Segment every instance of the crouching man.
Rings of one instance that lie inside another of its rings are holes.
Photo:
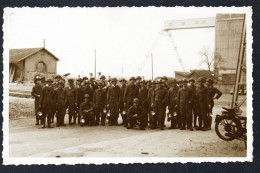
[[[93,109],[94,109],[92,102],[90,102],[90,99],[88,94],[85,94],[84,97],[84,101],[80,106],[80,124],[81,126],[86,125],[92,126],[94,121]]]
[[[127,114],[128,118],[128,122],[129,126],[128,125],[127,129],[131,129],[135,127],[134,126],[138,123],[140,124],[140,128],[141,130],[145,130],[145,118],[143,114],[141,106],[139,106],[139,99],[137,98],[136,97],[133,101],[133,106],[130,107]]]

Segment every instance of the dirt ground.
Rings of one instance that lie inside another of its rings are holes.
[[[34,104],[33,99],[10,97],[9,100],[10,109],[9,114],[9,153],[10,157],[246,157],[246,151],[243,142],[235,140],[230,142],[222,141],[216,134],[214,130],[214,122],[212,125],[212,130],[204,132],[203,131],[173,130],[164,129],[163,131],[158,129],[154,130],[148,129],[141,131],[138,129],[127,129],[121,126],[110,126],[80,127],[77,125],[61,127],[57,127],[50,129],[43,129],[35,125],[35,118],[33,115],[33,108]],[[223,95],[222,100],[217,101],[214,111],[214,115],[219,114],[222,106],[232,97],[229,95]],[[169,127],[169,121],[165,125]],[[68,122],[67,115],[65,121]]]

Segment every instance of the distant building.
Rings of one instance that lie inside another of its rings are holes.
[[[190,70],[190,72],[187,72],[175,71],[175,79],[178,81],[183,79],[187,79],[194,78],[192,79],[196,80],[200,77],[202,77],[206,79],[209,78],[213,78],[212,73],[207,70]]]
[[[59,59],[45,48],[23,48],[21,49],[10,49],[9,52],[9,82],[22,81],[33,81],[36,74],[42,74],[40,75],[47,77],[45,78],[51,77],[56,74],[57,70],[57,62]]]

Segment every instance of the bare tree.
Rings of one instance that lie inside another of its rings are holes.
[[[222,60],[220,55],[212,51],[208,48],[205,48],[199,52],[200,55],[202,59],[200,65],[201,67],[204,64],[206,64],[209,72],[211,73],[214,80],[218,81],[219,79],[218,72],[217,70],[219,65],[221,61]]]

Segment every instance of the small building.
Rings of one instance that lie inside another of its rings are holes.
[[[59,59],[45,48],[41,47],[43,48],[30,48],[14,49],[10,49],[9,52],[9,82],[14,82],[33,81],[35,76],[35,75],[40,74],[41,76],[45,76],[46,78],[53,77],[57,72],[57,62]]]
[[[207,70],[190,70],[190,72],[187,72],[175,71],[175,79],[178,81],[183,79],[187,79],[194,78],[192,79],[196,80],[200,77],[202,77],[206,79],[209,78],[213,78],[212,74],[213,73]]]

